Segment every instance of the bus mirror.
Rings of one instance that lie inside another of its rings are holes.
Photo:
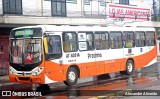
[[[45,53],[48,54],[48,48],[47,37],[44,37],[44,43]]]

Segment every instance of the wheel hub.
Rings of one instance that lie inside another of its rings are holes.
[[[74,82],[76,78],[76,76],[74,72],[73,71],[69,72],[69,73],[68,77],[71,82]]]
[[[133,67],[131,63],[129,63],[127,67],[128,67],[128,71],[131,72],[132,72]]]

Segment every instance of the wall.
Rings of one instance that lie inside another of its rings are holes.
[[[86,3],[87,0],[83,1],[85,0],[66,0],[66,4],[67,16],[70,17],[79,17],[83,15],[83,14],[92,15],[90,14],[96,15],[101,14],[105,12],[104,9],[105,9],[104,5],[105,1],[108,2],[112,1],[110,0],[102,0],[98,2],[98,0],[91,1],[89,0],[88,1],[89,4]],[[23,11],[22,14],[28,16],[52,16],[51,11],[51,0],[22,0],[22,8],[23,6],[22,11]],[[2,0],[0,0],[0,14],[3,14]],[[86,12],[83,12],[84,11]]]
[[[38,13],[37,8],[37,4],[36,0],[22,0],[22,5],[23,9],[22,7],[23,15],[29,15],[33,16],[37,15],[37,11]]]
[[[51,16],[51,1],[43,1],[43,16]]]
[[[8,74],[8,69],[9,65],[8,60],[9,60],[8,49],[8,45],[9,41],[8,36],[10,35],[0,35],[0,75],[4,75]]]
[[[0,0],[0,14],[3,14],[3,9],[2,4],[2,0]]]
[[[66,6],[67,16],[70,17],[74,17],[82,15],[81,14],[81,0],[66,0]],[[52,16],[51,7],[51,0],[47,0],[43,1],[43,16]]]
[[[66,0],[66,5],[67,17],[74,17],[81,16],[81,0]]]
[[[98,0],[93,1],[87,0],[89,1],[85,1],[84,4],[84,13],[87,15],[92,15],[90,16],[100,18],[97,16],[100,16],[105,15],[106,9],[107,2],[106,4],[105,0],[98,1]]]

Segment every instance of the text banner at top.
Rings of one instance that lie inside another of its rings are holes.
[[[135,20],[150,21],[151,19],[151,8],[145,8],[134,6],[123,5],[113,4],[108,4],[107,7],[108,18],[123,18],[129,20]]]

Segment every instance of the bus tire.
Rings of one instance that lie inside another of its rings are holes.
[[[70,67],[67,72],[67,77],[65,82],[64,80],[64,84],[66,84],[68,86],[72,86],[76,84],[78,79],[78,73],[76,69],[77,68],[71,67]]]
[[[120,71],[120,74],[124,75],[128,75],[128,76],[133,74],[134,68],[134,63],[131,59],[127,61],[126,64],[126,70],[124,71]]]

